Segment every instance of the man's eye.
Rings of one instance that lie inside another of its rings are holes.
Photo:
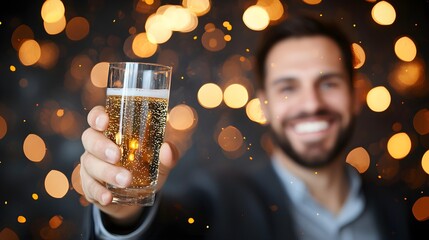
[[[282,92],[290,92],[296,89],[294,88],[296,87],[289,85],[287,86],[283,86],[279,88],[279,91]]]
[[[325,82],[324,82],[320,85],[322,89],[329,89],[336,88],[338,85],[339,84],[333,81],[327,81]]]

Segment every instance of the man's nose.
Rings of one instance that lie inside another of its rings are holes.
[[[307,88],[302,90],[302,95],[300,101],[302,105],[302,111],[309,113],[313,113],[318,112],[323,105],[324,104],[323,99],[319,91],[313,87],[312,87]]]

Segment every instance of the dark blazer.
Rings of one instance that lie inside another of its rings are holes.
[[[253,240],[297,239],[294,229],[294,224],[289,207],[289,200],[281,183],[268,160],[250,164],[244,168],[239,165],[215,167],[196,171],[178,186],[157,195],[161,202],[155,218],[149,231],[147,231],[142,239],[181,239],[236,240],[240,239]],[[404,204],[404,200],[396,198],[388,192],[372,184],[364,183],[362,189],[365,193],[367,204],[375,213],[383,239],[394,239],[403,240],[412,239],[407,224],[410,210]],[[84,239],[94,239],[91,211],[90,210],[86,218]],[[112,232],[119,232],[123,230],[108,226]],[[189,217],[195,220],[192,224],[188,222]]]

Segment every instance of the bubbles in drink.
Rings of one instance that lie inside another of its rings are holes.
[[[132,173],[133,178],[130,188],[137,188],[154,185],[156,181],[158,173],[159,157],[159,152],[164,136],[168,106],[168,90],[152,90],[132,89],[125,92],[121,89],[108,89],[107,94],[106,107],[106,111],[109,115],[109,122],[108,129],[104,132],[107,137],[118,144],[121,150],[121,158],[118,164],[126,168]]]

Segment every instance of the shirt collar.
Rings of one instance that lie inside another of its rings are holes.
[[[287,194],[291,200],[293,204],[297,205],[301,205],[313,200],[306,186],[302,180],[297,177],[286,168],[282,166],[281,160],[274,158],[272,162],[275,171],[279,177],[284,187]],[[350,185],[349,192],[346,202],[339,216],[337,217],[342,218],[345,213],[350,214],[349,211],[355,208],[355,211],[352,211],[353,216],[362,210],[364,204],[364,200],[360,190],[361,188],[362,182],[358,172],[352,166],[347,164],[347,176],[348,176]],[[355,207],[360,206],[357,208]]]

